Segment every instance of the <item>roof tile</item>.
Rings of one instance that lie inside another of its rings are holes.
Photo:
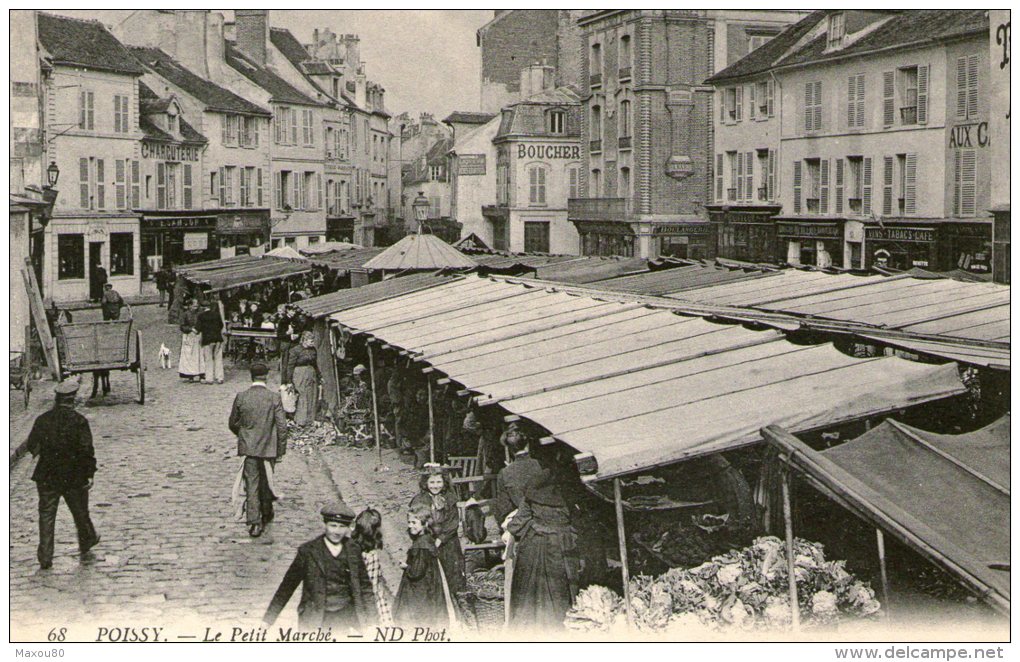
[[[52,63],[82,67],[140,76],[144,71],[128,51],[102,24],[94,20],[83,20],[43,13],[37,13],[38,39]]]

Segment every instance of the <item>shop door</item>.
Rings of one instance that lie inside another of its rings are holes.
[[[90,299],[97,300],[102,296],[103,283],[98,280],[98,270],[102,263],[102,250],[103,242],[89,242],[89,260],[88,264],[89,282],[89,295]]]

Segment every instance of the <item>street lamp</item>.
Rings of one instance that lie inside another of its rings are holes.
[[[424,223],[428,219],[429,204],[429,200],[424,196],[423,191],[419,191],[418,195],[415,199],[412,204],[415,220],[419,223],[418,230],[419,234],[421,233]]]
[[[54,188],[57,184],[60,172],[58,167],[54,161],[51,162],[46,171],[47,175],[48,185],[49,188]]]
[[[39,219],[43,227],[46,227],[52,215],[53,208],[57,197],[58,192],[55,188],[59,178],[60,171],[54,160],[50,164],[46,170],[47,184],[43,188],[42,193],[43,201],[47,204],[40,214]]]

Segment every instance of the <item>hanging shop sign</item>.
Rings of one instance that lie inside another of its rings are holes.
[[[208,233],[204,232],[188,232],[184,234],[183,241],[183,249],[186,251],[204,251],[208,249]]]

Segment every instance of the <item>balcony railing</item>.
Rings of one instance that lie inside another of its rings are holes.
[[[568,202],[568,220],[587,221],[595,221],[624,222],[630,220],[632,216],[631,209],[631,200],[627,198],[570,198]]]
[[[590,87],[600,87],[602,83],[602,76],[599,72],[598,74],[590,74],[589,81]]]
[[[602,151],[602,140],[591,140],[589,144],[589,151],[593,153],[600,152]]]
[[[618,71],[618,77],[621,81],[630,79],[632,76],[632,69],[629,65],[625,67],[620,67]]]
[[[623,136],[618,138],[618,147],[621,149],[628,149],[632,147],[632,136]]]

